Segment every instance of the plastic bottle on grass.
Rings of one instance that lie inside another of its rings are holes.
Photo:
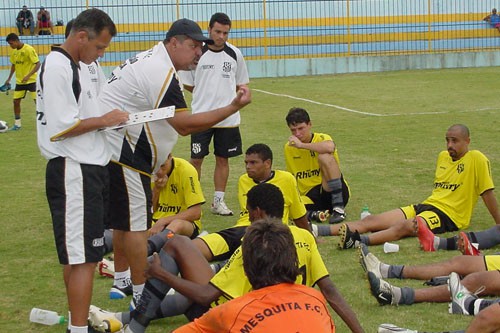
[[[60,315],[56,312],[37,308],[33,308],[30,313],[30,317],[29,318],[31,322],[47,325],[64,324],[66,321],[65,317]]]
[[[372,214],[370,213],[368,205],[365,205],[362,209],[360,216],[360,219],[363,219],[368,216]]]

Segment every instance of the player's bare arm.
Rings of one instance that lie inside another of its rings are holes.
[[[323,295],[333,310],[337,313],[350,329],[353,332],[358,332],[360,333],[364,331],[355,314],[333,283],[329,277],[324,277],[318,281],[317,285],[320,289]]]
[[[174,220],[180,220],[192,222],[200,219],[201,217],[202,209],[201,204],[197,204],[190,207],[188,209],[178,213],[179,214],[163,217],[161,218],[147,231],[150,236],[158,233],[162,231]]]
[[[329,140],[315,143],[303,142],[295,136],[291,135],[288,139],[288,144],[292,147],[300,149],[305,149],[316,152],[319,154],[332,154],[335,150],[335,146],[334,142]]]
[[[294,219],[294,224],[298,227],[307,230],[311,232],[310,224],[309,223],[307,217],[307,215],[305,215],[300,218],[296,219]]]
[[[496,224],[500,224],[500,212],[498,208],[498,204],[493,189],[488,189],[490,190],[485,191],[481,196],[490,214],[493,218],[494,219]]]
[[[161,266],[159,255],[154,253],[151,261],[145,273],[146,277],[148,278],[152,277],[161,280],[177,291],[198,304],[209,306],[211,302],[219,298],[223,294],[216,288],[210,284],[203,285],[184,279],[165,270]]]
[[[206,112],[194,114],[187,112],[176,112],[175,115],[167,120],[178,133],[183,136],[202,131],[212,127],[214,125],[248,105],[251,101],[251,93],[249,87],[243,87],[238,91],[237,95],[229,105],[218,109]]]
[[[69,131],[58,137],[58,139],[62,139],[76,136],[93,131],[107,127],[118,125],[126,122],[129,118],[129,113],[125,111],[115,109],[99,117],[94,117],[81,120],[77,125],[69,130]]]

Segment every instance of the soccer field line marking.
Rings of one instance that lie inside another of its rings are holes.
[[[380,114],[379,114],[360,111],[351,109],[336,105],[327,103],[324,103],[308,99],[292,96],[290,95],[273,93],[271,92],[258,89],[253,89],[253,91],[257,91],[262,93],[280,97],[284,97],[296,100],[304,101],[309,103],[326,106],[342,110],[349,112],[373,116],[385,116]]]
[[[373,113],[367,112],[351,109],[334,104],[324,103],[304,98],[283,94],[274,93],[267,91],[259,89],[252,89],[255,91],[270,95],[288,98],[296,100],[303,101],[314,104],[321,105],[338,109],[349,112],[371,116],[380,117],[398,116],[417,115],[431,115],[438,114],[457,113],[476,112],[496,110],[500,110],[499,108],[481,108],[472,110],[450,111],[424,112],[401,113],[383,114]]]

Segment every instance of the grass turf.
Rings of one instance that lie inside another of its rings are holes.
[[[282,148],[289,134],[284,118],[291,106],[305,107],[311,114],[314,130],[331,134],[339,150],[342,170],[351,187],[352,196],[347,208],[348,220],[357,219],[363,206],[367,204],[373,214],[424,200],[431,192],[436,158],[439,151],[445,149],[444,131],[453,123],[463,123],[469,126],[472,139],[470,149],[480,149],[491,161],[495,183],[500,183],[500,153],[496,145],[499,110],[496,86],[500,68],[464,69],[396,72],[260,79],[252,80],[253,102],[242,113],[242,135],[245,149],[251,144],[260,142],[268,144],[274,151],[274,168],[284,169]],[[49,213],[44,192],[45,161],[40,155],[36,142],[34,104],[28,99],[22,102],[23,128],[18,132],[0,134],[2,189],[0,193],[0,208],[3,214],[0,224],[0,283],[3,287],[0,315],[0,332],[64,332],[64,326],[50,327],[28,323],[29,310],[35,306],[66,314],[67,308],[61,270],[56,256]],[[379,323],[388,322],[417,329],[436,331],[464,328],[471,318],[448,314],[447,304],[423,304],[395,307],[390,306],[380,307],[370,293],[365,276],[357,260],[357,252],[353,250],[341,251],[336,249],[337,237],[324,237],[318,246],[334,282],[353,309],[367,332],[375,332]],[[372,251],[386,262],[398,264],[419,264],[450,258],[460,252],[423,253],[419,250],[417,239],[411,238],[398,241],[400,252],[384,255],[381,245],[372,247]],[[203,222],[206,229],[212,231],[231,226],[237,218],[214,216],[208,211],[213,192],[212,176],[214,160],[211,154],[203,164],[202,184],[207,201],[203,208]],[[92,303],[112,311],[126,310],[128,300],[110,301],[107,296],[112,280],[96,276]],[[232,158],[226,201],[233,210],[237,211],[237,178],[244,172],[243,157]],[[487,229],[493,222],[481,200],[474,211],[471,230]],[[147,332],[167,332],[185,322],[183,316],[153,322]],[[13,123],[11,95],[0,94],[0,119]],[[173,151],[176,156],[189,158],[189,137],[181,138]],[[423,286],[420,281],[390,281],[397,285]],[[333,314],[339,332],[349,331],[337,315]],[[493,253],[495,248],[484,252]]]

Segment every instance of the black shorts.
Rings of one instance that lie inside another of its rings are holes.
[[[52,217],[54,235],[59,261],[62,265],[69,265],[98,262],[102,260],[104,249],[104,221],[108,210],[109,188],[109,179],[106,167],[86,164],[81,164],[69,159],[58,157],[48,161],[46,169],[46,193]]]
[[[243,236],[246,230],[247,226],[238,226],[230,228],[224,229],[220,231],[199,237],[207,245],[211,252],[213,256],[213,261],[220,261],[227,260],[241,244]]]
[[[34,82],[35,83],[23,84],[16,84],[15,89],[15,91],[25,91],[36,92],[36,83]]]
[[[331,193],[324,190],[321,184],[319,184],[311,189],[310,191],[306,193],[306,196],[312,200],[314,204],[305,204],[307,211],[328,210],[332,211],[332,204]],[[343,205],[346,206],[349,200],[350,195],[349,193],[349,189],[342,175],[341,177],[342,189]]]
[[[228,158],[238,156],[242,154],[242,142],[239,127],[233,127],[231,128],[212,128],[203,132],[197,133],[191,135],[191,158],[196,159],[201,159],[209,154],[209,147],[213,136],[214,138],[214,155],[221,157]]]
[[[425,204],[418,204],[414,205],[415,213],[424,219],[431,230],[435,234],[439,234],[447,232],[459,231],[454,222],[450,219],[447,215],[437,208],[431,205]]]
[[[146,231],[151,227],[152,221],[152,201],[151,178],[148,176],[111,161],[108,165],[110,184],[110,205],[107,224],[111,229],[115,229],[123,231]]]

